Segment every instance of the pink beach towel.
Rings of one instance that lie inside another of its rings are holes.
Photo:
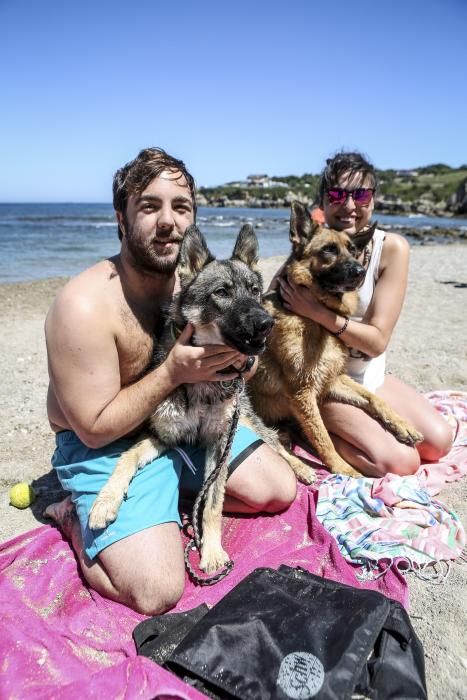
[[[175,698],[197,698],[199,694],[147,659],[137,657],[131,634],[134,627],[144,618],[123,606],[105,599],[88,588],[80,576],[73,552],[56,527],[43,526],[5,544],[0,548],[1,658],[0,698],[123,697],[153,698],[166,695]],[[204,601],[212,605],[253,569],[264,566],[277,567],[281,564],[303,567],[314,573],[355,586],[365,585],[407,605],[407,589],[405,581],[397,572],[391,572],[384,579],[363,584],[356,578],[357,569],[343,559],[334,540],[315,517],[315,492],[300,485],[296,501],[285,513],[274,516],[224,518],[224,544],[236,563],[232,573],[219,584],[201,589],[188,581],[184,595],[176,610],[190,609]]]
[[[137,657],[131,634],[133,629],[144,617],[123,606],[105,599],[87,587],[80,575],[75,557],[68,543],[57,528],[46,525],[16,538],[0,546],[0,603],[1,607],[0,638],[1,651],[0,698],[57,698],[199,698],[203,696],[146,658]],[[351,585],[376,590],[407,605],[407,584],[399,572],[391,570],[381,579],[362,582],[357,578],[360,568],[345,562],[333,538],[318,521],[315,511],[317,491],[299,484],[297,499],[285,513],[273,516],[224,518],[224,545],[236,563],[232,573],[220,583],[209,588],[199,588],[188,581],[177,611],[187,610],[203,602],[213,605],[239,581],[257,567],[300,566],[316,574]],[[466,458],[465,447],[454,459]]]

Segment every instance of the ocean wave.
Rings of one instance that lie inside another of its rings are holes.
[[[52,221],[73,221],[96,222],[114,221],[114,216],[91,215],[33,215],[35,216],[28,215],[20,215],[11,219],[18,221],[43,222]]]
[[[224,221],[216,220],[212,220],[214,221],[208,221],[207,224],[212,227],[221,228],[226,228],[238,226],[238,220]]]
[[[48,220],[48,219],[32,221],[33,220],[16,220],[0,219],[0,227],[19,227],[36,228],[41,230],[45,228],[53,229],[68,228],[86,228],[90,229],[110,227],[117,227],[117,223],[115,220],[111,221],[92,221],[67,219],[59,220]]]

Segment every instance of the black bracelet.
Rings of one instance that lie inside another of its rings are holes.
[[[341,329],[335,332],[332,332],[333,335],[338,336],[339,336],[346,330],[349,323],[349,318],[344,316],[345,320],[344,324]]]

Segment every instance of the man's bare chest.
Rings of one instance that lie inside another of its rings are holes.
[[[154,341],[156,330],[156,318],[154,314],[144,316],[140,314],[138,317],[124,308],[120,314],[116,337],[116,343],[119,360],[121,381],[122,387],[131,384],[145,374],[151,364],[154,348]]]

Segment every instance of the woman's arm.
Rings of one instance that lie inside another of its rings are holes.
[[[362,322],[349,321],[345,330],[339,337],[347,346],[355,348],[372,357],[382,354],[386,348],[400,314],[406,290],[408,274],[409,246],[405,238],[397,234],[387,234],[383,247],[380,264],[380,273],[376,285],[372,301]],[[308,289],[295,285],[280,278],[279,282],[285,308],[297,314],[314,320],[334,334],[344,327],[346,319],[323,306]]]
[[[266,293],[273,291],[277,289],[279,283],[279,279],[284,275],[286,263],[284,262],[279,269],[275,272],[273,277],[272,278],[267,290],[266,289]]]

